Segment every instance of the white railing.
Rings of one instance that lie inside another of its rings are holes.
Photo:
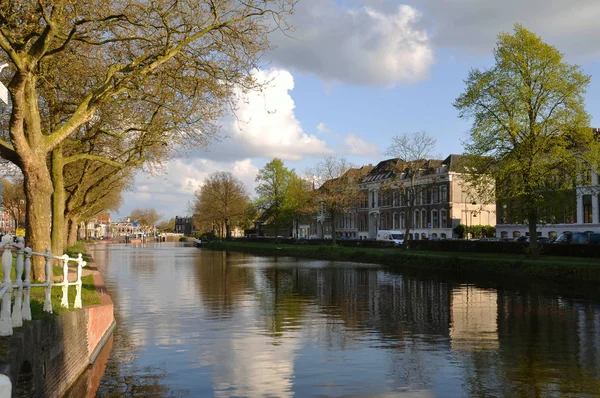
[[[30,297],[31,289],[41,287],[45,288],[43,310],[52,314],[52,303],[51,299],[53,286],[62,286],[62,297],[61,306],[69,309],[68,294],[69,286],[76,286],[76,295],[73,308],[81,308],[82,268],[87,265],[80,252],[77,258],[71,258],[67,255],[59,256],[52,255],[50,248],[46,249],[46,253],[37,253],[25,246],[23,237],[16,237],[16,243],[11,235],[4,235],[0,244],[0,249],[4,250],[1,258],[3,274],[3,279],[0,285],[0,336],[8,336],[13,334],[13,328],[22,326],[24,321],[31,320],[31,312]],[[41,256],[45,258],[45,269],[46,279],[44,283],[34,284],[30,280],[32,256]],[[52,274],[52,259],[62,260],[63,268],[63,278],[61,282],[55,283],[51,280]],[[73,282],[68,282],[69,262],[75,262],[77,266],[77,279]],[[13,267],[13,254],[17,257],[14,263],[15,273],[15,281],[11,277],[11,271]],[[11,312],[11,306],[14,291],[14,303]]]

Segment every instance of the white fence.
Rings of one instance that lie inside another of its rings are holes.
[[[31,320],[31,313],[30,294],[32,288],[44,288],[44,299],[43,310],[52,314],[52,305],[51,296],[53,286],[62,286],[62,297],[61,306],[69,309],[68,294],[69,286],[76,286],[76,295],[73,308],[81,308],[82,269],[87,263],[83,261],[81,253],[75,258],[71,258],[67,255],[59,256],[52,255],[50,249],[46,249],[46,253],[34,253],[31,248],[25,247],[23,237],[16,237],[16,243],[11,235],[4,235],[0,244],[0,249],[3,249],[2,260],[3,279],[0,285],[0,336],[8,336],[13,334],[13,328],[22,326],[24,321]],[[45,258],[45,269],[46,279],[44,283],[32,284],[30,278],[32,256],[41,256]],[[62,282],[55,283],[51,280],[52,272],[52,259],[58,259],[62,261],[63,269],[63,278]],[[68,262],[75,262],[77,266],[77,279],[73,282],[68,281]],[[14,262],[15,272],[15,281],[11,277],[11,271],[13,267],[13,255],[17,257]]]

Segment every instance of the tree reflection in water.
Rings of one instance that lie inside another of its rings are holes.
[[[169,289],[163,308],[154,304],[148,314],[136,312],[126,305],[120,306],[122,327],[115,336],[115,352],[100,388],[98,396],[200,396],[204,394],[219,396],[288,396],[384,394],[416,394],[436,396],[595,396],[600,389],[600,306],[597,297],[578,299],[537,282],[533,287],[486,281],[468,281],[463,278],[391,272],[377,266],[256,256],[201,250],[189,251],[189,258],[179,256],[174,265],[164,264],[142,275],[146,284],[155,284],[156,288],[144,287],[151,292]],[[117,292],[117,300],[128,303],[142,294],[123,282],[113,270],[106,279]],[[137,263],[132,278],[145,270]],[[165,286],[165,280],[179,282],[178,286]],[[148,346],[162,342],[161,351]],[[168,279],[166,275],[175,270],[177,278]],[[178,291],[182,291],[177,300],[170,298]],[[135,328],[131,326],[131,317],[136,317]]]

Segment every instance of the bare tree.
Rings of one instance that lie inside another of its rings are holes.
[[[192,204],[194,212],[202,223],[207,223],[223,227],[227,238],[231,238],[231,231],[232,227],[238,226],[244,221],[247,208],[250,202],[249,197],[243,183],[235,177],[230,172],[215,172],[205,179],[202,186],[195,193],[195,197]]]
[[[423,132],[416,132],[418,133],[397,135],[392,138],[392,142],[386,151],[387,155],[392,156],[398,159],[395,172],[388,189],[399,190],[401,194],[400,200],[406,210],[405,225],[405,230],[403,248],[408,247],[409,241],[408,237],[413,225],[413,217],[417,195],[421,195],[422,188],[418,183],[418,177],[426,172],[436,144],[436,139]]]
[[[317,206],[320,207],[325,217],[319,221],[324,224],[328,216],[331,227],[332,235],[332,244],[335,245],[337,241],[336,232],[336,221],[343,213],[357,205],[360,196],[359,192],[358,179],[360,171],[352,166],[345,158],[334,156],[327,156],[313,168],[306,173],[312,176],[319,187],[316,191],[316,196]]]

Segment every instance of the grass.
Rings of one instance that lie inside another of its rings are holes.
[[[45,288],[39,287],[35,287],[31,289],[31,305],[32,319],[48,320],[61,313],[73,309],[76,293],[76,286],[69,286],[68,295],[69,309],[61,307],[62,295],[62,288],[59,286],[53,286],[51,295],[53,312],[52,314],[43,311],[44,295]],[[100,296],[96,290],[93,278],[93,275],[82,276],[82,288],[81,297],[83,307],[100,303]],[[69,247],[64,251],[71,257],[76,258],[78,253],[82,253],[84,260],[90,259],[85,250],[85,242],[78,242],[73,246]],[[53,273],[55,277],[59,276],[58,281],[62,280],[62,266],[53,266]],[[11,270],[11,279],[15,280],[14,258]],[[3,276],[3,272],[0,266],[0,280]]]
[[[452,252],[403,250],[396,248],[359,248],[322,245],[322,246],[262,243],[234,242],[221,241],[208,243],[206,247],[217,250],[243,251],[257,254],[290,256],[381,264],[393,267],[438,270],[473,273],[491,275],[544,278],[552,280],[587,281],[600,281],[600,261],[592,259],[565,257],[552,257],[546,256],[534,259],[519,254],[477,253],[466,253]]]

